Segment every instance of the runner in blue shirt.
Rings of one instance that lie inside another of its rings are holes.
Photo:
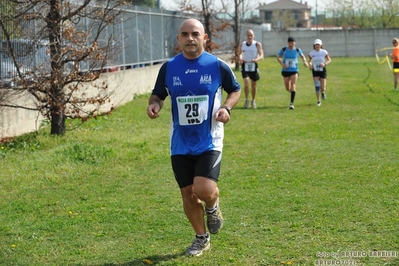
[[[296,84],[298,77],[299,73],[298,64],[298,55],[302,58],[305,66],[308,67],[308,62],[307,64],[306,58],[301,49],[295,47],[295,39],[289,36],[288,41],[288,46],[282,48],[279,52],[277,56],[277,60],[282,67],[282,75],[284,80],[284,84],[287,91],[291,93],[289,109],[294,109],[294,102],[296,94]]]
[[[185,213],[195,232],[196,236],[190,247],[186,251],[187,255],[198,256],[210,248],[210,236],[205,228],[204,211],[207,218],[206,224],[210,233],[215,234],[222,228],[223,220],[219,206],[219,191],[217,183],[219,177],[222,154],[224,131],[224,124],[230,120],[231,110],[240,99],[240,86],[232,70],[226,63],[215,56],[204,51],[204,45],[208,37],[201,22],[195,19],[188,19],[181,23],[177,37],[182,52],[163,64],[160,70],[147,107],[147,115],[152,119],[157,118],[167,96],[170,96],[171,108],[171,120],[170,147],[172,167],[175,178],[180,188]],[[223,91],[227,92],[227,96],[223,103]]]

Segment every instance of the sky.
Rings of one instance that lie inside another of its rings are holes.
[[[312,9],[312,14],[316,8],[316,1],[317,3],[317,9],[319,10],[323,10],[325,0],[302,0],[303,3],[307,2],[308,4]],[[177,10],[179,6],[175,3],[179,1],[177,0],[160,0],[161,6],[163,6],[171,10]],[[252,5],[255,3],[269,4],[278,0],[247,0],[245,1],[250,1]],[[196,3],[200,4],[202,2],[199,0],[190,0],[194,3]],[[301,0],[292,0],[300,3],[301,1]]]

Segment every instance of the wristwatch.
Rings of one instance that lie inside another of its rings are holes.
[[[222,106],[219,108],[223,108],[226,109],[229,115],[231,115],[231,108],[230,108],[226,106]]]

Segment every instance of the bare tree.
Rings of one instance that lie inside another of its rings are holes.
[[[118,51],[118,43],[112,34],[108,34],[112,25],[121,13],[119,8],[123,3],[119,1],[104,0],[100,1],[90,0],[9,0],[0,2],[0,27],[2,64],[7,63],[7,67],[12,70],[5,74],[11,74],[9,82],[0,81],[0,106],[38,111],[51,121],[51,134],[63,135],[66,131],[66,118],[78,118],[84,121],[91,117],[99,115],[99,107],[109,100],[108,84],[98,83],[94,85],[96,93],[90,94],[82,90],[84,84],[91,84],[99,78],[106,63],[111,60],[114,52]],[[35,97],[34,106],[18,99],[27,95]],[[112,107],[106,112],[112,112]]]
[[[242,24],[245,20],[245,13],[248,11],[254,10],[256,3],[252,1],[236,0],[233,3],[228,0],[214,1],[216,0],[201,0],[201,6],[197,5],[190,0],[179,0],[178,4],[181,10],[189,11],[202,17],[204,22],[204,27],[210,38],[207,44],[207,51],[212,51],[216,48],[219,48],[219,44],[214,43],[212,37],[218,32],[223,31],[228,27],[232,28],[234,36],[234,43],[230,44],[234,54],[231,62],[235,62],[235,68],[237,71],[240,67],[239,62],[238,48],[241,42],[241,32]]]
[[[154,7],[159,0],[155,1],[156,0],[127,0],[125,1],[134,5],[141,6],[145,6]]]
[[[240,67],[239,62],[239,54],[238,56],[239,47],[241,44],[241,32],[242,26],[245,22],[246,18],[246,14],[247,12],[255,10],[256,6],[256,2],[245,0],[247,1],[241,0],[234,0],[233,8],[231,8],[232,3],[228,0],[222,0],[223,9],[230,18],[231,23],[229,24],[232,29],[234,34],[234,54],[235,70],[239,70]],[[245,32],[248,29],[244,29]]]
[[[192,0],[179,0],[178,4],[181,10],[195,14],[201,19],[202,18],[203,23],[205,31],[208,35],[208,41],[207,39],[205,50],[211,53],[221,46],[213,41],[214,37],[217,36],[218,32],[223,31],[230,25],[222,19],[218,18],[218,14],[220,14],[220,8],[215,5],[216,0],[202,0],[200,5],[192,3]]]
[[[234,12],[230,14],[232,21],[230,25],[233,30],[234,36],[234,54],[235,70],[239,70],[240,69],[239,60],[239,56],[238,52],[239,50],[239,46],[241,43],[241,23],[243,23],[245,10],[243,10],[242,6],[244,2],[244,0],[234,0]],[[228,7],[228,3],[222,1],[225,9],[228,10],[227,7]]]

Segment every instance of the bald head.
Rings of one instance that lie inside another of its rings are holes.
[[[177,35],[177,39],[185,57],[191,59],[197,58],[199,56],[204,52],[204,45],[209,36],[205,32],[203,24],[199,21],[195,19],[187,19],[181,23],[179,30],[179,34]]]
[[[188,19],[184,21],[180,24],[179,30],[179,34],[183,29],[190,28],[195,28],[201,31],[202,34],[205,34],[204,26],[203,25],[199,20],[195,19]]]
[[[253,42],[255,36],[253,30],[249,29],[246,31],[247,43],[250,44]]]

